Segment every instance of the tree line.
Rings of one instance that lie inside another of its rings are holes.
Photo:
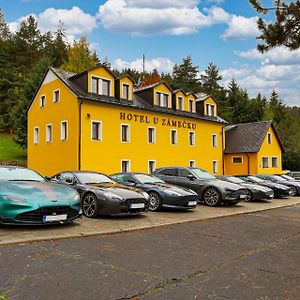
[[[66,41],[63,23],[58,24],[57,30],[53,33],[40,33],[36,19],[31,16],[22,22],[18,30],[12,34],[0,8],[0,131],[9,131],[16,134],[15,142],[23,148],[27,147],[27,108],[47,69],[51,66],[71,72],[78,73],[101,62],[95,52],[91,50],[85,37],[71,43]],[[231,124],[269,120],[273,120],[286,152],[283,157],[284,168],[293,169],[300,169],[300,107],[288,107],[279,97],[275,90],[267,97],[259,94],[255,97],[249,97],[247,91],[241,88],[235,79],[231,80],[227,87],[222,86],[222,77],[217,66],[211,62],[205,71],[200,73],[199,67],[193,64],[192,57],[188,56],[183,59],[181,64],[176,64],[170,74],[160,73],[155,69],[150,72],[141,72],[128,68],[121,70],[112,69],[116,76],[126,73],[130,75],[138,85],[145,85],[164,80],[174,89],[182,89],[187,92],[202,93],[214,96],[219,103],[218,115]],[[101,63],[111,68],[110,60],[106,59]]]

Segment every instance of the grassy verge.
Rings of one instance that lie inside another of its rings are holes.
[[[0,133],[0,163],[11,162],[20,162],[20,164],[22,164],[26,163],[26,150],[23,149],[19,147],[14,143],[13,138],[14,136],[10,134],[6,134]]]

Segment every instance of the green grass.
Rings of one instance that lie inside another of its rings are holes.
[[[23,149],[18,146],[13,140],[14,135],[0,133],[0,161],[26,161],[26,150]]]

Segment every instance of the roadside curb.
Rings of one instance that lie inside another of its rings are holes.
[[[10,240],[5,240],[1,241],[1,236],[0,239],[0,246],[15,245],[19,245],[31,243],[67,239],[74,239],[86,237],[101,236],[112,234],[116,234],[125,232],[129,232],[161,227],[192,222],[199,222],[216,219],[236,216],[249,214],[281,208],[287,207],[291,207],[296,206],[300,204],[300,198],[298,197],[291,203],[270,203],[273,205],[270,207],[263,207],[255,206],[257,207],[243,210],[237,212],[233,210],[226,211],[216,215],[202,216],[192,217],[188,219],[182,220],[181,219],[157,223],[143,225],[139,225],[133,222],[133,226],[128,226],[124,228],[120,227],[116,224],[116,229],[103,229],[86,232],[77,232],[62,234],[51,235],[40,237],[29,237],[17,238]],[[201,207],[199,211],[202,211]],[[114,219],[112,222],[116,222]],[[79,224],[78,226],[84,226]]]

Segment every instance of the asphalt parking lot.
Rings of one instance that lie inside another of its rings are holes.
[[[0,299],[160,299],[257,299],[262,300],[299,299],[300,289],[300,274],[299,270],[300,260],[300,204],[287,207],[252,213],[185,223],[128,232],[70,239],[0,246]]]

